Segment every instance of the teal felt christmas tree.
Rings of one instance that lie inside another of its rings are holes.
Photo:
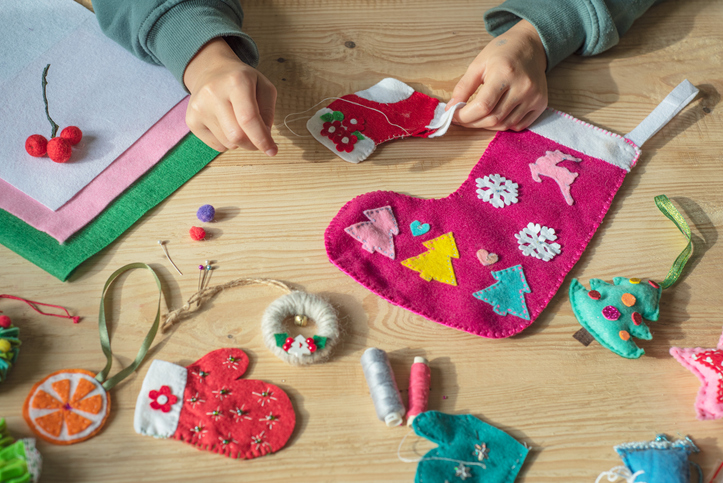
[[[615,277],[612,285],[600,279],[591,279],[589,292],[576,278],[572,280],[569,292],[570,299],[575,316],[583,328],[574,336],[586,345],[585,339],[591,335],[604,347],[621,356],[632,359],[638,358],[645,353],[632,339],[651,340],[652,336],[648,327],[643,320],[657,321],[659,316],[659,302],[663,290],[672,286],[678,279],[692,252],[692,234],[687,222],[665,195],[655,197],[655,202],[660,211],[673,222],[681,232],[686,236],[688,243],[675,261],[664,281],[659,284],[651,280],[646,283],[637,278]]]
[[[530,319],[524,294],[530,293],[530,289],[528,285],[521,265],[517,265],[509,268],[491,273],[494,279],[499,281],[498,282],[480,291],[473,293],[473,297],[488,303],[493,306],[493,310],[498,314],[503,316],[509,313],[526,320]]]
[[[662,289],[658,284],[652,281],[645,283],[637,279],[628,279],[616,276],[611,284],[599,279],[590,280],[591,290],[589,291],[575,278],[570,285],[570,299],[574,313],[581,325],[590,332],[601,345],[621,356],[628,358],[638,358],[645,352],[633,342],[633,337],[649,341],[653,337],[643,319],[657,322],[659,314],[659,305]]]

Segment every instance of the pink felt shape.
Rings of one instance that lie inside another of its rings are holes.
[[[695,407],[698,419],[703,420],[717,419],[723,417],[723,336],[722,334],[716,349],[690,348],[671,347],[670,354],[687,369],[697,376],[701,384],[695,403]]]
[[[188,102],[188,96],[166,114],[128,149],[71,199],[57,211],[53,211],[0,178],[0,207],[37,229],[46,233],[62,243],[101,213],[112,201],[160,160],[189,130],[185,123],[185,113]]]
[[[580,161],[579,159],[559,151],[552,152],[548,151],[545,156],[538,158],[536,162],[530,165],[532,176],[535,181],[542,182],[541,175],[551,178],[556,181],[568,205],[572,205],[574,201],[570,193],[570,187],[577,177],[578,173],[570,171],[563,166],[557,166],[561,161]]]
[[[498,261],[498,255],[494,253],[489,253],[488,251],[480,248],[477,252],[477,256],[480,262],[484,266],[488,266],[493,264]]]
[[[378,252],[391,259],[395,259],[395,253],[393,239],[393,235],[397,235],[399,232],[398,226],[391,209],[389,206],[377,209],[364,211],[364,215],[371,221],[360,222],[345,228],[346,233],[362,243],[362,248],[370,253]]]
[[[498,133],[461,187],[444,199],[422,199],[388,191],[376,191],[359,196],[346,204],[331,222],[325,233],[325,244],[330,261],[362,285],[390,302],[441,324],[484,337],[495,338],[509,337],[523,330],[535,321],[562,283],[567,274],[580,257],[605,215],[626,174],[625,170],[612,164],[567,147],[531,131]],[[499,256],[495,271],[521,265],[531,291],[525,298],[528,305],[529,321],[513,315],[497,315],[490,304],[474,298],[472,294],[496,283],[489,269],[481,265],[476,254],[482,248]],[[408,227],[413,220],[425,220],[432,228],[423,236],[415,236],[406,228],[393,237],[397,260],[364,250],[360,242],[345,231],[347,227],[363,222],[366,211],[390,206],[399,226]],[[454,286],[435,281],[427,282],[398,261],[416,256],[425,251],[422,243],[450,232],[454,235],[460,257],[451,259],[458,285]],[[551,182],[535,183],[529,166],[548,153],[558,150],[581,160],[569,167],[578,176],[570,188],[575,204],[564,203],[557,184]],[[515,238],[531,222],[554,229],[562,252],[548,261],[523,255]],[[476,179],[496,173],[518,184],[519,202],[498,209],[478,198],[476,190]]]

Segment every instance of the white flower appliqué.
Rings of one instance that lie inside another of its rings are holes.
[[[497,208],[501,208],[507,205],[513,204],[518,202],[518,184],[507,179],[498,174],[493,174],[482,178],[476,179],[478,189],[476,191],[479,198]]]
[[[518,239],[519,248],[525,256],[533,256],[544,261],[549,261],[557,255],[561,253],[559,243],[548,243],[557,239],[554,229],[543,226],[539,224],[530,223],[514,237]]]

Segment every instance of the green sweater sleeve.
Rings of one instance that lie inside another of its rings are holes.
[[[243,12],[237,0],[93,0],[93,7],[101,28],[105,34],[141,59],[151,63],[164,65],[183,84],[183,76],[186,67],[195,54],[209,41],[223,36],[241,60],[255,67],[258,63],[258,50],[253,40],[242,31]]]
[[[505,32],[521,19],[525,19],[535,27],[542,41],[547,55],[548,71],[562,60],[575,52],[587,56],[596,55],[616,45],[621,35],[628,31],[634,21],[652,6],[665,0],[506,0],[503,4],[486,12],[484,18],[486,28],[491,35],[497,36]]]

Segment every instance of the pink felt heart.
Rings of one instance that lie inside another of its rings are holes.
[[[498,261],[498,255],[495,253],[489,253],[486,249],[481,249],[477,251],[477,257],[483,266],[488,266],[493,264]]]
[[[549,111],[542,117],[545,130],[498,133],[461,187],[444,199],[422,199],[387,191],[378,191],[364,194],[347,203],[331,222],[325,233],[325,244],[330,261],[362,285],[389,301],[438,323],[488,338],[510,337],[528,327],[542,312],[584,250],[607,211],[628,170],[635,164],[640,152],[638,148],[620,136],[583,123],[557,111]],[[395,258],[367,251],[360,242],[345,231],[347,227],[369,220],[364,211],[389,207],[398,226],[408,226],[415,220],[425,220],[432,228],[423,237],[416,237],[408,230],[401,230],[392,236]],[[536,183],[530,166],[556,150],[581,160],[569,166],[577,175],[568,187],[575,203],[570,205],[557,183],[549,178]],[[497,271],[481,267],[477,255],[480,244],[492,252],[483,259],[490,260],[498,253]],[[576,132],[575,138],[553,140],[557,133],[566,134]],[[561,143],[573,145],[578,142],[579,151]]]

